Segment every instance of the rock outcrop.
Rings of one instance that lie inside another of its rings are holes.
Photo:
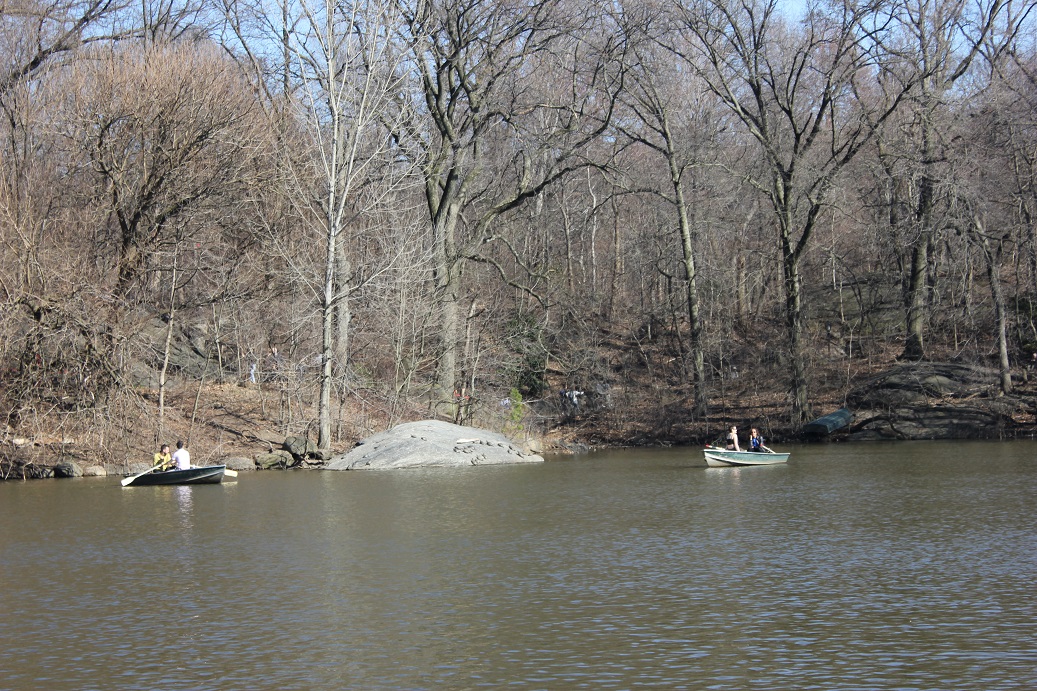
[[[374,435],[362,441],[351,452],[333,457],[326,468],[330,470],[363,470],[431,467],[448,467],[543,462],[543,457],[528,452],[499,433],[432,420],[400,424],[389,431]]]
[[[295,459],[288,451],[282,450],[277,450],[272,452],[260,454],[255,457],[255,465],[259,470],[284,469],[291,467],[295,464]]]
[[[855,410],[857,423],[847,436],[851,440],[942,439],[997,438],[1004,435],[1014,425],[1013,416],[1024,408],[1024,403],[1015,397],[998,395],[998,371],[977,366],[952,363],[919,362],[900,365],[857,385],[847,398],[849,406]]]
[[[236,471],[250,471],[256,469],[256,463],[250,458],[239,456],[232,456],[221,459],[217,463],[225,465],[228,469]]]
[[[84,474],[81,466],[73,461],[60,461],[53,466],[53,476],[60,478],[74,478],[83,477]]]

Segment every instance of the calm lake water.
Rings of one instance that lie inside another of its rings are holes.
[[[699,449],[618,451],[519,467],[383,472],[242,473],[237,483],[217,486],[121,488],[117,478],[0,483],[0,625],[3,636],[0,689],[399,689],[468,688],[591,689],[1037,689],[1037,442],[794,446],[788,466],[706,469]]]

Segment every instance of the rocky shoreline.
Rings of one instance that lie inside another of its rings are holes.
[[[847,397],[847,406],[856,412],[855,421],[846,434],[847,441],[961,439],[998,439],[1033,434],[1034,401],[1032,396],[1000,394],[998,387],[998,374],[996,370],[965,364],[925,362],[899,365],[862,382],[852,389]]]
[[[1007,396],[998,394],[996,370],[961,363],[901,363],[854,386],[846,396],[844,405],[852,414],[852,422],[828,434],[808,434],[801,430],[773,426],[764,431],[768,439],[784,443],[795,441],[852,441],[1031,438],[1036,434],[1034,396],[1025,391]],[[496,464],[514,462],[543,462],[542,453],[576,453],[602,447],[698,444],[710,441],[708,433],[690,426],[678,440],[646,437],[623,443],[580,436],[578,428],[559,424],[544,437],[516,443],[499,433],[433,420],[402,423],[391,430],[366,437],[344,453],[333,455],[320,453],[311,439],[299,435],[282,438],[269,432],[252,436],[252,447],[264,447],[252,453],[235,453],[207,460],[237,471],[304,469],[363,469]],[[27,479],[129,475],[148,469],[145,460],[113,466],[78,458],[67,452],[71,440],[47,440],[35,454],[23,453],[34,442],[9,436],[0,447],[0,479]],[[757,424],[752,412],[734,407],[726,409],[723,419],[746,429]],[[1029,382],[1028,372],[1021,373],[1020,388]],[[54,458],[53,464],[39,458]]]

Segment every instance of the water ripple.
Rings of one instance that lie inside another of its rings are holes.
[[[0,573],[7,595],[0,605],[7,644],[0,689],[103,689],[576,688],[597,689],[1021,689],[1037,687],[1036,602],[1032,584],[1037,576],[1037,490],[1030,446],[987,444],[984,468],[976,468],[969,445],[938,445],[907,463],[884,447],[843,447],[822,457],[799,449],[787,468],[705,470],[665,451],[550,463],[543,467],[376,474],[272,474],[244,477],[235,486],[127,490],[97,482],[0,485],[0,519],[19,528],[0,536]]]

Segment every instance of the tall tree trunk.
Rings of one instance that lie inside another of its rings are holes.
[[[789,354],[791,362],[792,413],[791,422],[798,427],[813,417],[809,400],[802,332],[802,291],[799,266],[801,249],[811,234],[813,225],[811,220],[806,221],[799,244],[794,243],[792,232],[794,220],[788,200],[789,189],[784,180],[779,178],[775,182],[775,192],[773,198],[779,222],[784,284],[786,325],[789,341]]]
[[[323,453],[329,452],[331,445],[331,394],[333,379],[336,291],[339,281],[335,276],[341,250],[338,246],[339,236],[342,230],[342,215],[345,195],[347,191],[340,177],[345,171],[347,140],[345,118],[342,110],[344,105],[329,87],[327,102],[329,110],[330,159],[327,170],[327,194],[323,211],[325,228],[324,278],[321,295],[321,363],[319,379],[318,422],[317,450]],[[329,84],[337,75],[339,62],[334,48],[329,48],[327,55],[327,72]],[[327,44],[333,46],[334,25],[333,12],[328,12],[326,20]]]
[[[905,300],[907,310],[905,344],[901,359],[918,360],[924,358],[924,326],[926,321],[928,256],[928,243],[927,232],[923,231],[912,248],[910,269],[907,292]]]
[[[434,404],[438,405],[452,403],[454,391],[457,387],[458,347],[461,333],[460,304],[461,263],[457,255],[455,235],[460,209],[459,201],[452,196],[449,184],[440,198],[429,197],[430,207],[433,211],[435,241],[434,274],[440,312],[438,364]]]
[[[994,251],[986,235],[983,221],[978,217],[973,217],[974,240],[981,248],[985,259],[987,276],[992,299],[994,301],[999,361],[1000,389],[1002,394],[1011,394],[1012,388],[1007,333],[1007,311],[1000,280],[1000,250]]]
[[[622,235],[619,219],[619,211],[616,196],[612,195],[610,202],[612,208],[613,234],[612,240],[613,262],[609,292],[608,309],[607,318],[611,321],[615,314],[615,306],[621,290],[620,284],[623,271]]]
[[[174,256],[169,294],[169,308],[167,328],[163,352],[163,360],[159,375],[158,414],[158,420],[155,443],[160,445],[164,432],[164,418],[167,375],[171,351],[172,334],[174,327],[175,305],[175,294],[177,286],[177,266],[178,252]]]
[[[696,264],[693,240],[693,230],[681,181],[681,173],[673,156],[667,155],[678,216],[682,250],[682,262],[685,268],[684,285],[689,324],[689,353],[693,378],[694,416],[699,417],[706,415],[708,404],[708,397],[705,380],[704,352],[702,342],[702,327],[696,279]]]
[[[338,232],[337,224],[332,223],[328,232],[326,250],[325,275],[321,317],[322,327],[320,383],[318,417],[318,436],[317,447],[319,451],[325,452],[329,450],[331,445],[331,392],[333,380],[334,347],[335,343],[335,294],[336,244]]]
[[[338,299],[335,308],[335,344],[333,350],[332,383],[338,387],[337,402],[340,413],[338,419],[341,420],[341,412],[347,398],[346,373],[346,366],[349,361],[350,333],[352,317],[349,288],[348,283],[351,270],[351,263],[340,243],[336,272],[336,288]]]
[[[933,240],[935,199],[935,149],[933,125],[929,114],[925,113],[922,119],[922,158],[923,174],[919,184],[919,196],[915,214],[915,221],[918,232],[913,244],[907,296],[906,294],[907,319],[904,350],[901,358],[917,360],[924,358],[924,332],[927,314],[929,281],[928,276],[929,251]]]
[[[565,197],[565,189],[563,185],[560,191],[561,203],[560,211],[565,243],[565,252],[566,274],[567,285],[571,295],[575,293],[575,274],[573,250],[572,225],[569,215],[567,201]]]
[[[788,232],[782,229],[783,268],[786,309],[786,324],[789,340],[789,352],[791,363],[793,404],[791,421],[795,426],[808,422],[812,415],[809,401],[806,371],[802,340],[802,329],[801,284],[799,270],[799,258],[792,249]]]

